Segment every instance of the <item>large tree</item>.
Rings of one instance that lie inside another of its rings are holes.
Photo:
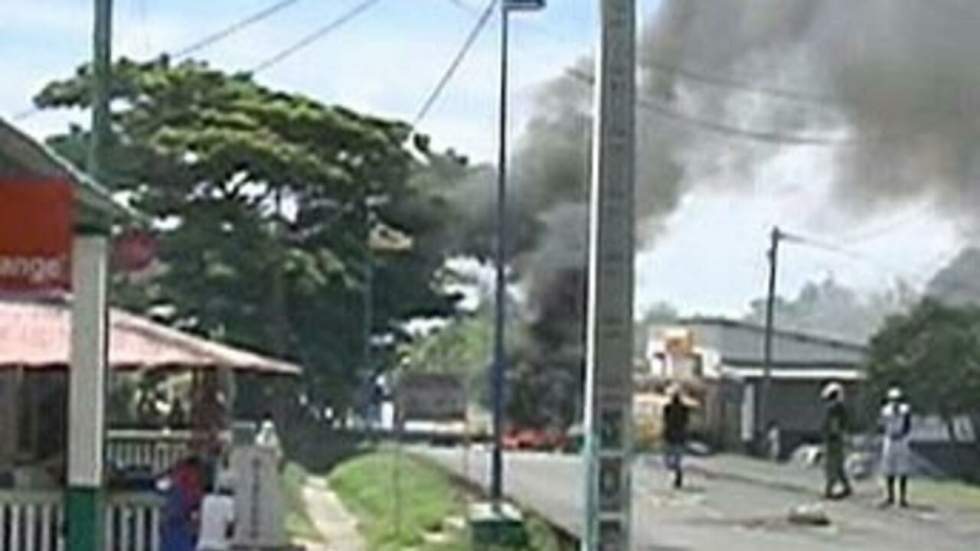
[[[925,300],[907,314],[892,316],[872,339],[868,364],[869,386],[869,398],[883,397],[886,388],[893,384],[902,384],[916,410],[939,415],[949,423],[958,415],[977,415],[980,411],[980,307],[950,307],[931,300]],[[950,437],[956,437],[950,424]]]
[[[113,284],[117,303],[142,312],[165,305],[173,313],[169,321],[189,330],[295,360],[307,367],[305,395],[316,403],[348,404],[358,381],[379,367],[390,344],[403,337],[402,325],[413,318],[445,315],[453,311],[454,299],[439,282],[447,253],[444,223],[452,220],[452,204],[420,174],[428,171],[424,163],[449,172],[465,162],[459,156],[430,154],[426,139],[415,136],[408,125],[264,87],[246,73],[229,74],[192,60],[174,64],[165,58],[146,63],[116,62],[112,86],[112,131],[106,182],[121,197],[152,218],[161,242],[158,269],[138,279],[117,275]],[[86,65],[70,78],[48,84],[35,99],[41,108],[88,108],[90,71]],[[86,130],[74,127],[48,140],[61,154],[81,163],[89,136]],[[364,365],[367,285],[374,280],[370,334],[388,347],[375,352],[375,365]]]

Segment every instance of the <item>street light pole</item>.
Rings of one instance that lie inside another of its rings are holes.
[[[493,436],[494,443],[491,461],[491,477],[490,498],[498,503],[503,497],[503,452],[502,448],[506,359],[505,330],[506,326],[506,293],[507,229],[506,202],[508,103],[509,19],[510,11],[533,11],[545,8],[545,0],[502,0],[500,9],[501,17],[500,70],[497,195],[495,264],[496,268],[495,297],[495,317],[492,370]]]
[[[490,493],[492,501],[497,502],[503,497],[503,459],[502,454],[505,363],[506,292],[507,232],[506,209],[507,134],[508,48],[509,19],[506,1],[501,6],[500,80],[498,144],[498,161],[495,264],[496,268],[495,299],[495,318],[493,352],[492,386],[493,404],[493,432],[494,444],[492,456]]]

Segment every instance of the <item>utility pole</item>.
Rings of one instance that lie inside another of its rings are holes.
[[[92,178],[102,183],[104,175],[105,150],[110,134],[110,114],[109,110],[110,100],[112,21],[112,0],[95,0],[94,36],[93,49],[94,53],[92,65],[92,124],[87,163],[87,171]]]
[[[103,551],[105,496],[104,462],[108,335],[107,295],[109,236],[112,221],[106,220],[76,228],[72,253],[72,312],[69,380],[67,484],[65,515],[67,527],[66,544],[68,551]],[[112,0],[95,0],[91,91],[92,117],[88,169],[90,176],[97,181],[105,181],[105,149],[109,136],[109,96],[111,73],[111,40]]]
[[[589,239],[585,406],[585,532],[581,548],[586,551],[628,551],[631,547],[631,477],[632,451],[634,250],[635,246],[634,204],[635,170],[636,0],[601,0],[600,42],[597,49]]]
[[[758,411],[759,417],[757,427],[758,442],[760,447],[764,437],[764,433],[769,422],[769,414],[768,407],[771,385],[772,349],[775,297],[776,291],[779,241],[787,236],[777,227],[773,227],[770,236],[770,247],[767,253],[769,268],[766,304],[763,355],[763,380],[758,399]]]

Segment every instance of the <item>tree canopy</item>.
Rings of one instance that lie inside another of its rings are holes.
[[[980,412],[980,307],[953,308],[931,300],[925,300],[907,314],[892,316],[871,340],[868,368],[870,396],[876,398],[883,396],[886,388],[894,383],[902,385],[915,407],[923,412],[942,415],[948,422],[953,416]]]
[[[114,278],[114,301],[137,312],[170,311],[167,321],[188,330],[301,362],[307,369],[306,397],[316,403],[347,404],[355,387],[404,336],[403,325],[410,319],[453,314],[456,298],[441,285],[445,260],[450,251],[445,223],[454,217],[453,205],[445,198],[451,177],[435,185],[433,175],[463,170],[465,159],[456,155],[429,152],[427,138],[414,135],[409,125],[264,87],[246,73],[229,74],[192,60],[174,64],[165,57],[145,64],[124,60],[115,63],[112,88],[112,131],[106,182],[118,196],[152,217],[161,244],[157,268],[136,278],[118,273]],[[90,69],[84,65],[72,77],[47,84],[34,100],[40,108],[88,108]],[[87,130],[72,126],[67,132],[50,137],[49,144],[68,158],[81,164],[89,137]],[[376,365],[364,365],[367,285],[372,289],[370,334],[384,346],[375,351]]]

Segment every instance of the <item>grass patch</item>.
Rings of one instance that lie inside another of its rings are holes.
[[[470,496],[438,467],[404,454],[385,451],[361,455],[339,465],[328,478],[330,485],[350,512],[358,518],[361,532],[371,550],[466,551],[470,549],[468,531],[464,528],[447,526],[447,519],[464,520]],[[554,533],[546,523],[536,517],[529,517],[528,528],[531,544],[526,551],[557,551],[559,547]],[[396,464],[399,471],[396,493]]]
[[[952,507],[957,509],[968,510],[975,513],[980,512],[980,486],[973,485],[963,482],[913,479],[909,483],[909,489],[910,497],[913,502],[919,501]]]
[[[308,514],[303,496],[303,490],[308,474],[304,468],[294,463],[288,463],[281,475],[281,484],[283,503],[285,510],[285,522],[287,534],[291,541],[304,541],[318,543],[323,541],[323,537],[314,525]]]

